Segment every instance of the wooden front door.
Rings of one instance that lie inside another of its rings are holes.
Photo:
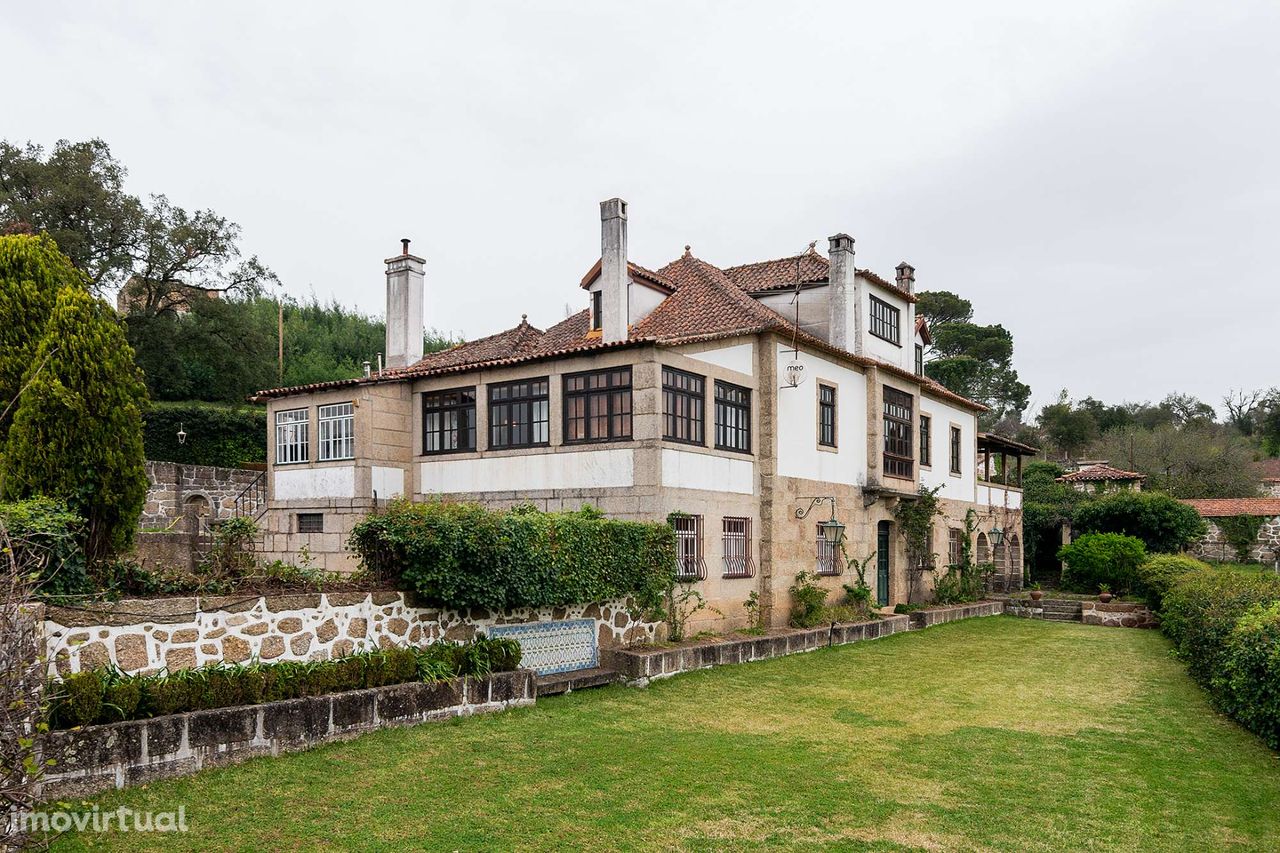
[[[889,602],[890,537],[891,522],[881,520],[878,524],[877,533],[877,571],[876,594],[878,606],[887,606]]]

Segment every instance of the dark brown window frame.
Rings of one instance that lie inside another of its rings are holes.
[[[920,426],[919,431],[919,463],[921,467],[931,467],[931,436],[932,416],[921,413],[919,417]]]
[[[714,389],[714,445],[717,449],[748,454],[752,453],[752,393],[750,388],[716,379]],[[721,418],[722,411],[737,413],[739,424],[731,425]],[[727,443],[723,440],[731,435],[745,440],[745,447]]]
[[[869,313],[870,317],[869,330],[871,334],[896,346],[901,346],[901,309],[873,295],[869,295]],[[877,308],[884,309],[878,313]]]
[[[631,440],[634,432],[634,416],[631,365],[567,374],[562,379],[562,420],[563,440],[566,445],[590,444]],[[604,415],[591,413],[592,401],[600,398],[604,399],[605,409]],[[604,419],[606,430],[605,435],[592,434],[592,424],[600,418]],[[581,420],[584,434],[580,437],[571,437],[571,426]],[[571,413],[571,406],[578,400],[584,401],[581,416]],[[590,380],[605,376],[606,384],[591,388]],[[571,384],[580,380],[586,383],[583,388],[571,388]],[[625,381],[617,380],[619,384],[611,384],[625,373]]]
[[[914,397],[910,394],[884,385],[882,415],[884,434],[883,441],[884,447],[883,458],[885,475],[909,479],[914,477],[914,463],[913,448],[915,427],[914,422]]]
[[[422,414],[422,455],[442,455],[454,453],[473,452],[477,449],[477,390],[475,386],[466,386],[423,393],[421,406]],[[459,414],[458,425],[451,429],[444,427],[444,415],[455,412]],[[456,447],[450,448],[444,447],[444,436],[449,433],[457,433]],[[440,438],[441,447],[437,449],[428,449],[428,435],[433,433]],[[440,415],[439,423],[436,429],[430,429],[428,423],[430,415]],[[432,405],[432,400],[441,400],[450,395],[457,395],[457,401]],[[470,426],[462,426],[463,417],[469,410],[470,416]],[[469,445],[464,446],[462,439],[464,431],[469,439]],[[471,395],[468,403],[466,398],[467,394]]]
[[[551,421],[549,392],[550,384],[548,375],[488,385],[487,393],[489,417],[489,449],[513,449],[549,446]],[[496,408],[506,406],[514,411],[518,406],[529,416],[523,423],[528,426],[529,441],[525,442],[508,441],[504,443],[497,441],[497,429],[506,428],[509,438],[516,427],[514,421],[510,421],[505,425],[500,425],[494,415]],[[538,403],[545,403],[546,419],[546,439],[541,441],[534,440],[535,428],[539,421],[535,419],[534,414]],[[546,389],[539,393],[531,392],[509,397],[494,399],[498,392],[524,385],[532,386],[541,384]]]
[[[706,376],[670,367],[663,366],[661,370],[663,406],[663,440],[706,447]],[[695,381],[700,389],[696,391],[680,386],[681,379],[692,385]],[[682,424],[686,433],[696,432],[696,437],[682,437],[678,436]],[[688,414],[681,414],[678,410],[681,400],[687,407]]]
[[[724,567],[723,578],[749,578],[755,575],[755,567],[752,555],[752,519],[748,517],[723,517],[722,522],[722,558]],[[741,528],[737,530],[730,530],[731,526]]]
[[[324,514],[317,512],[301,512],[296,515],[298,533],[324,533]]]
[[[818,383],[818,444],[827,447],[837,447],[837,412],[838,398],[836,386],[824,383]],[[824,399],[824,395],[829,392],[829,399]]]
[[[953,425],[950,428],[950,473],[955,474],[962,474],[962,433],[961,428]]]
[[[919,376],[924,376],[924,347],[920,344],[915,344],[915,374]]]
[[[591,330],[601,330],[603,322],[603,290],[596,290],[591,293]]]

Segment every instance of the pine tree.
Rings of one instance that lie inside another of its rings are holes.
[[[0,415],[0,442],[12,421],[13,409],[9,407],[20,391],[24,375],[28,372],[59,292],[66,287],[84,288],[84,278],[48,236],[15,235],[0,236],[0,414],[9,408],[8,415]]]
[[[147,491],[142,434],[142,411],[146,404],[146,391],[120,321],[108,305],[76,287],[61,290],[27,373],[0,469],[3,495],[10,500],[42,495],[63,499],[87,520],[86,554],[93,561],[125,550],[131,542]]]

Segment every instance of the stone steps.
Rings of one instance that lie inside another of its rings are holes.
[[[605,686],[622,681],[621,674],[613,669],[593,668],[536,676],[536,695],[540,697],[561,694],[579,690]]]

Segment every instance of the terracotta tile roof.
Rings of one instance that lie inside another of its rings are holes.
[[[1204,518],[1216,518],[1236,516],[1261,516],[1265,517],[1280,516],[1280,498],[1229,498],[1227,499],[1184,499],[1180,501],[1192,507]]]
[[[1060,482],[1111,481],[1122,481],[1145,480],[1147,476],[1137,472],[1126,471],[1104,464],[1095,464],[1080,470],[1066,474],[1055,479]]]
[[[1280,458],[1269,458],[1254,463],[1255,470],[1262,481],[1280,481]]]
[[[385,371],[379,376],[260,391],[253,399],[261,400],[338,387],[417,378],[645,344],[666,346],[773,331],[853,364],[872,366],[921,386],[931,394],[976,411],[986,411],[984,406],[954,393],[933,380],[885,362],[852,354],[795,328],[786,318],[759,302],[718,267],[697,258],[687,250],[683,256],[655,272],[632,266],[667,287],[672,291],[648,316],[630,328],[628,341],[607,343],[589,328],[589,311],[584,310],[542,332],[523,320],[515,328],[428,355],[412,366]]]
[[[751,293],[759,293],[793,288],[797,281],[797,270],[800,284],[827,282],[829,273],[829,260],[817,252],[812,243],[809,250],[799,255],[729,267],[723,270],[724,274],[738,286]],[[915,302],[917,297],[904,291],[891,282],[868,269],[856,269],[857,274],[876,284],[889,289],[905,300]]]
[[[660,288],[669,292],[675,289],[675,284],[658,273],[650,270],[632,262],[628,262],[628,271],[631,277],[656,285]],[[600,275],[603,260],[598,259],[583,277],[579,286],[585,289]]]

